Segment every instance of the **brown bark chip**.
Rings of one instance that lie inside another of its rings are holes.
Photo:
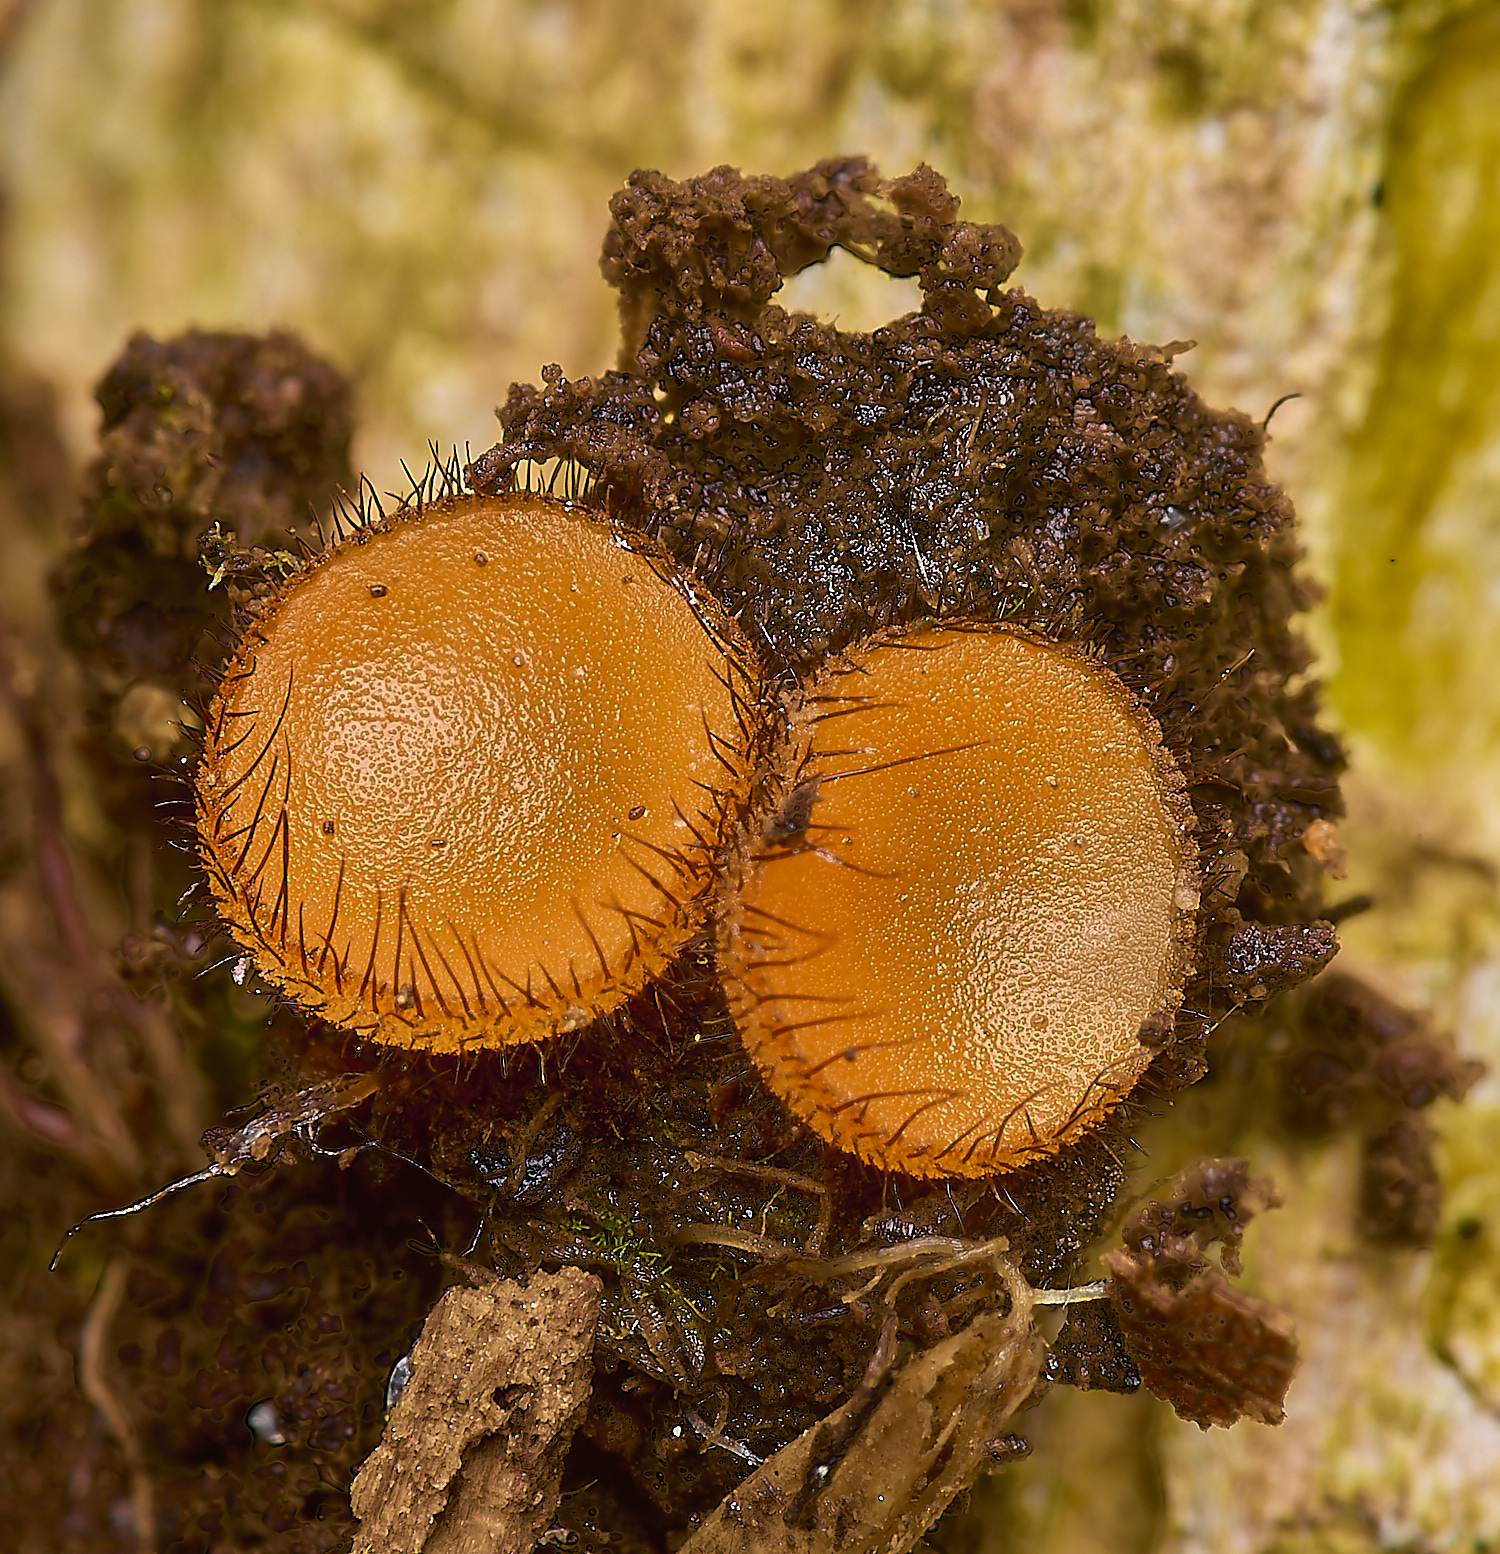
[[[1110,1274],[1110,1300],[1136,1366],[1148,1389],[1171,1404],[1179,1416],[1206,1429],[1211,1425],[1230,1426],[1242,1417],[1272,1425],[1283,1422],[1285,1397],[1296,1367],[1297,1346],[1292,1319],[1270,1306],[1231,1287],[1221,1275],[1211,1269],[1177,1290],[1162,1282],[1148,1260],[1121,1250],[1104,1255]]]
[[[1046,1348],[1026,1309],[1005,1318],[982,1314],[967,1329],[907,1361],[867,1419],[850,1434],[851,1416],[868,1405],[859,1395],[776,1454],[726,1498],[680,1550],[686,1554],[905,1554],[956,1496],[1013,1452],[1005,1426],[1036,1386]]]
[[[1222,1270],[1236,1277],[1240,1272],[1240,1246],[1247,1223],[1262,1211],[1282,1202],[1269,1178],[1251,1179],[1246,1161],[1208,1158],[1179,1174],[1165,1200],[1149,1202],[1127,1220],[1123,1232],[1124,1246],[1104,1253],[1109,1302],[1124,1345],[1147,1389],[1171,1404],[1179,1416],[1204,1428],[1231,1425],[1242,1417],[1271,1425],[1280,1424],[1298,1353],[1294,1325],[1288,1316],[1233,1288],[1209,1260],[1209,1249],[1218,1242]]]
[[[561,1467],[592,1390],[592,1348],[602,1285],[597,1277],[566,1267],[555,1275],[537,1274],[526,1288],[507,1280],[482,1289],[449,1289],[432,1312],[410,1357],[411,1375],[392,1410],[383,1440],[359,1470],[350,1500],[361,1523],[353,1554],[529,1554],[548,1527],[557,1505]]]

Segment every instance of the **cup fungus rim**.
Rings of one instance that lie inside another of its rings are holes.
[[[1090,1107],[1043,1140],[1008,1151],[982,1173],[933,1169],[934,1162],[891,1149],[884,1133],[855,1134],[858,1148],[848,1148],[819,1129],[816,1119],[828,1110],[811,1094],[806,1108],[797,1106],[774,1079],[776,1064],[750,1048],[745,1011],[758,1003],[736,966],[745,890],[765,864],[766,828],[801,781],[812,756],[811,699],[841,671],[858,668],[854,659],[915,638],[952,633],[1009,637],[1059,655],[1092,677],[1140,736],[1177,854],[1169,941],[1157,984],[1167,990],[1147,1014],[1140,1035],[1158,1020],[1174,1021],[1197,963],[1202,882],[1200,824],[1189,798],[1187,781],[1153,711],[1089,644],[1056,639],[1024,624],[969,616],[925,618],[873,632],[830,654],[768,712],[774,723],[765,775],[753,807],[736,831],[734,848],[727,858],[714,933],[720,977],[735,1025],[758,1072],[787,1110],[832,1148],[885,1170],[928,1179],[977,1179],[1005,1174],[1056,1156],[1102,1126],[1146,1076],[1150,1061],[1129,1084]]]
[[[208,881],[217,917],[263,981],[307,1018],[322,1019],[352,1034],[398,1050],[472,1054],[561,1038],[608,1014],[649,985],[715,916],[736,838],[750,811],[765,738],[763,666],[741,625],[708,589],[652,536],[621,526],[606,505],[519,487],[494,494],[466,490],[400,506],[338,534],[281,579],[270,592],[249,601],[236,612],[234,643],[205,711],[197,761],[187,777],[195,809],[196,859]],[[416,525],[447,520],[479,508],[515,509],[544,507],[551,518],[602,532],[621,550],[635,556],[680,597],[728,667],[723,678],[743,734],[735,754],[737,768],[711,790],[719,814],[718,835],[704,851],[704,878],[691,895],[685,895],[668,930],[637,948],[583,1009],[564,1000],[523,1007],[524,1017],[508,1022],[506,1040],[442,1039],[389,1011],[369,1007],[297,972],[246,913],[238,894],[218,886],[224,872],[202,827],[214,804],[212,786],[204,783],[223,735],[223,715],[238,668],[265,642],[283,610],[329,566],[376,539]],[[329,1016],[335,1003],[349,1007]]]

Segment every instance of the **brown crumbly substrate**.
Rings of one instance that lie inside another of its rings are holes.
[[[209,594],[200,557],[206,536],[212,549],[239,548],[243,571],[294,544],[291,530],[310,538],[342,488],[354,484],[347,456],[354,422],[348,381],[290,334],[261,336],[193,331],[165,342],[137,334],[98,385],[101,452],[88,472],[81,516],[53,581],[65,640],[84,667],[90,754],[112,819],[129,828],[150,816],[165,794],[152,772],[191,753],[184,703],[209,689],[198,665],[219,663],[234,608],[249,601],[253,588],[226,574]]]
[[[1195,926],[1194,961],[1175,1018],[1147,1022],[1139,1036],[1155,1056],[1135,1094],[1186,1085],[1203,1073],[1205,1036],[1228,1009],[1257,1004],[1319,970],[1337,949],[1332,927],[1319,914],[1329,827],[1341,812],[1339,742],[1319,727],[1308,652],[1289,624],[1313,597],[1299,577],[1290,505],[1263,472],[1264,432],[1241,413],[1211,411],[1172,368],[1174,350],[1099,339],[1089,319],[1047,310],[1004,284],[1020,254],[1010,232],[958,221],[957,201],[931,169],[885,183],[860,159],[839,159],[784,180],[720,169],[684,183],[638,172],[614,201],[602,268],[620,294],[624,340],[619,371],[572,382],[548,367],[541,387],[515,386],[501,413],[504,437],[471,471],[477,489],[503,491],[528,468],[559,458],[581,470],[616,521],[654,536],[713,590],[744,628],[769,672],[811,679],[839,652],[875,633],[919,621],[1002,621],[1078,649],[1115,674],[1155,722],[1187,786],[1203,889]],[[838,246],[894,275],[918,278],[924,307],[869,334],[848,333],[773,304],[780,281]],[[1112,1193],[1108,1130],[1008,1180],[1018,1199],[1072,1176]],[[1056,1245],[1089,1232],[1043,1209],[1038,1230]],[[771,814],[780,796],[773,780],[763,802]],[[1246,1412],[1234,1388],[1225,1409]]]
[[[1334,953],[1332,931],[1318,927],[1320,866],[1301,841],[1311,825],[1340,814],[1338,742],[1317,726],[1316,688],[1299,679],[1310,657],[1288,622],[1311,598],[1293,570],[1298,555],[1288,502],[1263,473],[1263,432],[1240,413],[1208,410],[1171,366],[1171,350],[1099,339],[1089,319],[1047,310],[1004,284],[1020,253],[1006,229],[958,221],[958,201],[930,168],[884,183],[862,160],[849,157],[783,180],[721,169],[682,183],[642,171],[615,197],[602,267],[622,298],[622,370],[572,382],[548,367],[542,388],[516,385],[500,414],[505,438],[473,467],[479,489],[506,490],[525,461],[572,460],[620,522],[654,535],[721,597],[773,672],[815,673],[830,654],[874,631],[922,617],[1005,620],[1089,651],[1141,699],[1187,780],[1208,891],[1198,918],[1198,965],[1172,1027],[1147,1033],[1157,1050],[1150,1081],[1169,1088],[1201,1074],[1203,1035],[1224,1010],[1302,979]],[[837,246],[922,287],[924,307],[866,336],[780,309],[770,299],[784,279]]]
[[[1294,680],[1307,658],[1286,624],[1302,602],[1286,503],[1264,478],[1256,426],[1204,408],[1158,350],[1097,340],[1091,324],[1002,289],[1018,248],[1002,229],[966,227],[935,174],[900,181],[881,204],[874,175],[852,160],[783,181],[719,171],[683,186],[643,173],[619,196],[605,263],[626,304],[623,372],[512,392],[502,444],[473,471],[487,491],[506,489],[520,463],[565,456],[586,470],[611,520],[656,539],[736,617],[772,675],[805,680],[868,633],[925,618],[1003,620],[1090,653],[1140,698],[1188,785],[1204,882],[1193,975],[1176,1020],[1144,1034],[1159,1049],[1146,1082],[1171,1086],[1197,1074],[1202,1034],[1231,1003],[1259,999],[1327,957],[1309,826],[1337,815],[1338,746],[1316,726],[1315,692]],[[1120,1192],[1126,1124],[1109,1123],[1051,1159],[998,1180],[922,1183],[853,1160],[801,1127],[749,1066],[725,1006],[708,935],[688,941],[660,979],[604,1018],[551,1043],[463,1059],[393,1053],[237,989],[205,922],[193,960],[140,961],[143,990],[176,971],[185,1028],[212,1031],[227,1106],[248,1100],[259,1076],[304,1084],[378,1067],[383,1087],[320,1138],[324,1148],[386,1147],[184,1194],[129,1222],[130,1285],[108,1334],[164,1514],[161,1536],[229,1544],[271,1537],[290,1554],[324,1554],[351,1531],[346,1485],[380,1437],[386,1379],[438,1294],[443,1265],[412,1247],[460,1248],[510,1279],[571,1265],[599,1273],[605,1284],[590,1405],[564,1470],[558,1540],[621,1554],[673,1548],[749,1471],[837,1409],[858,1388],[884,1329],[857,1297],[864,1271],[829,1286],[806,1270],[936,1237],[973,1242],[1004,1235],[1033,1287],[1067,1287]],[[260,554],[208,537],[206,573],[181,535],[168,587],[143,559],[108,618],[143,622],[163,687],[193,686],[192,643],[226,592],[249,610],[276,592],[280,527],[326,498],[297,440],[266,443],[266,480],[255,514],[207,510]],[[925,286],[927,309],[865,337],[769,305],[780,277],[825,256],[833,241]],[[64,621],[106,729],[121,695],[125,626],[97,653],[91,643],[113,546],[145,559],[160,509],[141,498],[108,537],[90,541],[62,590]],[[54,1420],[28,1473],[102,1451],[101,1468],[78,1506],[104,1547],[123,1472],[84,1398],[53,1388],[31,1412]],[[953,1272],[904,1285],[896,1299],[897,1343],[925,1353],[1005,1305],[996,1294]],[[16,1196],[36,1217],[33,1238],[103,1204],[96,1187],[60,1189],[28,1155]],[[82,1314],[38,1274],[23,1290],[27,1320],[66,1345]],[[1132,1371],[1107,1323],[1068,1372],[1129,1387]],[[113,470],[179,423],[148,415],[149,383]],[[133,781],[146,770],[113,735],[99,746],[103,781]],[[333,459],[342,385],[321,399],[311,364],[305,381]],[[191,340],[150,348],[163,382],[198,359]],[[274,1400],[282,1445],[246,1430],[248,1409]],[[211,458],[162,479],[179,512]],[[193,613],[174,637],[144,611],[156,599]],[[166,915],[186,881],[161,877],[152,901]],[[61,1479],[36,1476],[34,1502],[51,1508]],[[140,782],[131,822],[152,825]]]
[[[1247,1224],[1258,1213],[1282,1202],[1269,1180],[1251,1180],[1245,1160],[1206,1159],[1179,1175],[1165,1201],[1152,1201],[1130,1217],[1124,1229],[1124,1245],[1103,1255],[1110,1306],[1125,1350],[1148,1389],[1171,1404],[1179,1416],[1204,1428],[1231,1425],[1241,1418],[1279,1425],[1298,1356],[1295,1329],[1288,1316],[1232,1287],[1223,1276],[1241,1273],[1240,1248]],[[1219,1242],[1221,1273],[1209,1262],[1208,1251]]]

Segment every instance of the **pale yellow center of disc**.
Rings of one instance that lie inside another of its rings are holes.
[[[759,849],[730,918],[724,962],[746,1040],[773,1088],[828,1141],[886,1166],[922,1175],[979,1175],[1016,1166],[1077,1136],[1129,1090],[1150,1060],[1137,1032],[1152,1013],[1175,1008],[1184,964],[1183,929],[1197,902],[1170,764],[1115,677],[1059,649],[998,630],[925,632],[854,655],[813,690],[804,710],[811,747],[800,775],[820,779],[805,838]]]
[[[523,497],[443,508],[345,545],[291,587],[242,645],[213,714],[199,785],[200,844],[216,894],[261,971],[324,1016],[389,1041],[441,1049],[509,1043],[576,1027],[641,984],[690,933],[727,800],[739,784],[742,738],[730,686],[739,670],[689,600],[595,520],[539,498]]]

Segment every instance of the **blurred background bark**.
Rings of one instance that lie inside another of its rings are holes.
[[[1446,1207],[1432,1250],[1376,1250],[1357,1239],[1358,1141],[1293,1144],[1222,1087],[1190,1093],[1149,1130],[1143,1185],[1207,1153],[1249,1152],[1289,1199],[1251,1240],[1250,1287],[1298,1317],[1305,1357],[1284,1427],[1201,1434],[1151,1400],[1056,1391],[1034,1418],[1035,1456],[993,1481],[962,1534],[987,1552],[1478,1550],[1500,1546],[1500,471],[1500,10],[1485,0],[653,0],[12,0],[0,10],[0,589],[9,698],[0,708],[0,863],[20,846],[18,812],[47,817],[84,860],[111,852],[72,749],[66,667],[51,649],[43,578],[62,542],[98,423],[91,388],[134,330],[291,328],[356,382],[355,468],[398,490],[432,443],[480,451],[495,439],[492,405],[552,361],[574,376],[612,363],[616,319],[596,262],[608,196],[637,165],[684,177],[720,162],[781,174],[841,151],[865,152],[892,174],[926,159],[947,174],[971,218],[1006,222],[1028,250],[1016,280],[1046,305],[1090,312],[1103,333],[1198,343],[1178,364],[1210,402],[1274,417],[1269,459],[1302,513],[1311,569],[1329,591],[1310,623],[1333,714],[1351,749],[1348,886],[1377,904],[1344,926],[1344,963],[1448,1027],[1491,1076],[1437,1119]],[[35,1098],[17,1039],[8,1038],[3,1142],[56,1135],[113,1192],[140,1170],[107,1076],[79,1066],[62,1109]],[[780,299],[865,329],[915,304],[914,292],[838,255]],[[134,1037],[178,1107],[160,1163],[189,1164],[202,1099],[149,1012]],[[27,982],[36,902],[12,892],[0,902],[0,977],[12,1008],[46,1002]],[[113,892],[54,880],[53,916],[110,917]],[[11,803],[40,738],[55,788]],[[1275,1052],[1275,1019],[1253,1039]]]

